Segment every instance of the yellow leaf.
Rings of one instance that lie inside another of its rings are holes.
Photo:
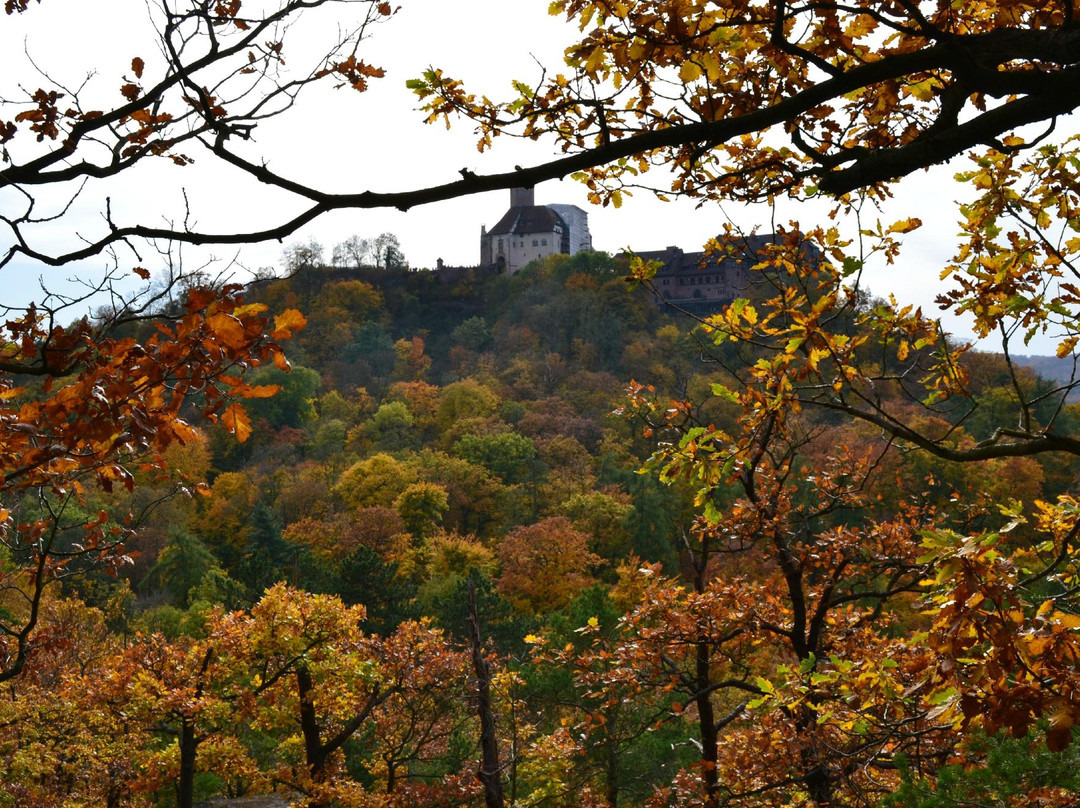
[[[1059,612],[1055,616],[1055,620],[1061,625],[1070,630],[1074,630],[1080,628],[1080,615]]]
[[[707,77],[710,82],[717,82],[721,75],[722,69],[722,65],[721,61],[717,55],[711,51],[703,52],[701,57],[704,65]]]
[[[919,218],[913,217],[893,223],[887,230],[888,233],[905,233],[916,229],[922,226],[922,222]]]
[[[248,315],[258,314],[266,311],[268,307],[264,304],[258,303],[253,303],[237,307],[233,313],[236,317],[241,317]]]
[[[702,74],[702,70],[699,65],[691,61],[687,61],[682,64],[679,71],[679,76],[682,81],[688,83],[698,79]]]
[[[592,51],[585,64],[585,70],[590,76],[594,76],[604,64],[606,53],[603,47],[597,46]]]
[[[908,91],[916,98],[921,101],[929,101],[934,97],[935,91],[941,87],[940,81],[935,76],[921,81],[913,83],[908,86]]]

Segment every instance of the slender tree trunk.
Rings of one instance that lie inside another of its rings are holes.
[[[199,740],[196,736],[195,715],[186,715],[181,717],[178,742],[180,757],[180,763],[177,787],[177,808],[192,808],[194,795],[194,782],[197,751]],[[206,649],[200,669],[196,694],[201,698],[205,682],[205,678],[214,654],[213,646]]]
[[[800,761],[803,772],[802,777],[814,805],[820,808],[827,808],[834,804],[833,797],[834,788],[833,777],[825,760],[823,760],[819,749],[807,743],[800,752]],[[800,733],[812,734],[815,728],[817,712],[803,706],[795,716],[795,724]],[[820,699],[816,699],[812,693],[809,703],[816,706],[820,704]]]
[[[314,683],[310,672],[307,667],[301,664],[296,667],[296,680],[299,705],[301,731],[304,742],[305,758],[312,781],[317,783],[322,780],[328,757],[321,738],[314,701]],[[316,798],[307,803],[308,808],[320,808],[326,804],[322,799]]]
[[[193,808],[195,767],[198,742],[196,737],[194,719],[185,717],[181,722],[178,745],[180,756],[179,774],[177,784],[177,808]]]
[[[718,763],[718,733],[711,693],[711,637],[702,631],[696,638],[694,697],[698,715],[701,746],[701,775],[705,793],[705,808],[716,808],[719,798]],[[697,553],[691,553],[694,571],[694,588],[697,593],[704,594],[708,586],[707,572],[711,546],[707,535],[703,535]]]
[[[608,733],[605,753],[606,783],[606,798],[609,808],[616,808],[618,804],[619,792],[619,766],[618,743],[614,733],[618,720],[617,714],[618,706],[608,712],[606,728]]]
[[[300,723],[304,744],[306,761],[313,780],[320,780],[326,761],[318,725],[314,702],[314,684],[309,670],[303,664],[296,667],[296,682],[299,701]]]
[[[484,788],[485,804],[486,808],[504,808],[498,746],[494,716],[491,705],[490,687],[491,683],[491,670],[483,652],[476,601],[474,580],[469,580],[469,619],[471,630],[473,664],[477,680],[477,708],[481,726],[481,739],[482,761],[477,775]]]
[[[821,808],[826,808],[833,805],[832,796],[832,785],[831,778],[824,764],[823,765],[814,753],[804,765],[808,764],[812,766],[804,775],[804,781],[815,805]]]
[[[709,688],[711,684],[710,671],[711,664],[708,638],[700,638],[697,644],[695,665],[697,694],[695,698],[698,713],[700,737],[702,748],[701,754],[702,778],[705,789],[705,805],[709,808],[714,808],[718,803],[718,778],[717,763],[718,737],[714,712]]]
[[[397,767],[395,763],[392,759],[384,758],[387,768],[387,776],[386,793],[389,794],[393,793],[396,787],[396,775]]]

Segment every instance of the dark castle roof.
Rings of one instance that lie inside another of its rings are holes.
[[[565,223],[556,212],[545,206],[530,206],[528,207],[511,207],[492,229],[488,231],[488,235],[521,235],[537,233],[551,233],[557,228],[566,229]]]
[[[672,246],[656,251],[641,251],[636,254],[644,260],[658,261],[663,265],[657,270],[657,275],[677,275],[715,267],[727,260],[750,260],[756,263],[765,253],[766,245],[776,243],[778,237],[774,234],[758,235],[756,234],[729,241],[731,251],[723,249],[709,254],[703,251],[693,252],[685,252],[680,248]],[[816,253],[816,248],[810,251]]]

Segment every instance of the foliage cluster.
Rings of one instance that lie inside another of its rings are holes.
[[[1004,724],[1023,736],[1038,717],[1056,709],[1046,736],[1052,746],[1071,733],[1070,705],[1056,696],[1018,708],[1017,679],[1000,697],[1010,713],[967,709],[957,676],[970,677],[968,619],[954,619],[951,633],[919,611],[919,598],[955,597],[954,553],[985,588],[996,585],[995,557],[1035,573],[1039,559],[1015,555],[1041,534],[1055,553],[1076,519],[1047,503],[1070,486],[1073,472],[1040,456],[958,466],[902,447],[821,408],[760,420],[760,404],[729,392],[741,375],[758,373],[775,353],[763,340],[717,338],[717,328],[776,298],[768,271],[754,301],[703,324],[665,311],[625,280],[628,263],[600,255],[549,258],[512,277],[476,275],[467,286],[442,286],[436,273],[387,274],[378,286],[328,266],[254,286],[255,306],[306,310],[309,326],[292,336],[292,369],[257,368],[244,376],[253,391],[272,385],[281,392],[246,404],[251,434],[235,443],[226,424],[202,420],[168,456],[169,467],[210,481],[201,497],[169,497],[163,479],[143,478],[135,493],[155,503],[123,548],[135,562],[114,578],[89,570],[46,597],[31,668],[14,687],[2,748],[14,793],[45,806],[61,799],[146,804],[285,788],[313,805],[424,804],[479,800],[469,641],[470,588],[491,664],[494,708],[508,794],[515,804],[659,804],[665,800],[772,805],[800,798],[872,805],[895,788],[924,789],[945,761],[992,766],[994,741],[967,745],[953,728],[987,711],[987,728]],[[992,355],[969,354],[984,401],[1011,401],[1013,379],[1044,385]],[[1052,659],[1072,640],[1070,615],[1042,609],[1046,629],[1013,654]],[[932,414],[963,448],[981,422],[949,404]],[[70,721],[83,727],[74,758],[36,754]],[[116,509],[117,493],[86,489],[77,505],[88,513]],[[1016,498],[1013,531],[1002,535],[995,505],[1007,493]],[[881,301],[863,300],[842,314],[851,326]],[[940,595],[922,588],[934,555]],[[131,324],[130,339],[141,343],[155,325]],[[738,434],[767,435],[739,455]],[[41,700],[59,692],[50,720],[41,719]],[[930,361],[932,347],[912,348],[907,361]],[[906,405],[898,384],[880,406]],[[1066,780],[1050,778],[1047,794],[1065,794]],[[19,506],[21,520],[38,506],[29,496]],[[954,669],[940,663],[961,646]],[[799,271],[818,278],[817,263]]]

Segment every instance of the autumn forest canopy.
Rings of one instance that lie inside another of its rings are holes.
[[[264,148],[260,133],[311,108],[361,105],[386,72],[366,51],[399,23],[397,5],[371,0],[147,0],[148,40],[130,41],[124,72],[67,84],[40,58],[0,90],[0,274],[62,267],[79,274],[79,291],[43,289],[32,305],[0,299],[0,806],[190,807],[203,800],[275,794],[293,806],[637,806],[683,808],[1073,806],[1080,788],[1080,417],[1075,360],[1080,342],[1080,159],[1072,112],[1080,102],[1080,11],[1070,2],[554,0],[549,12],[571,22],[563,62],[543,65],[541,80],[475,88],[437,64],[403,84],[424,121],[475,133],[480,170],[451,167],[425,187],[325,189]],[[751,278],[732,301],[705,315],[663,304],[656,261],[597,252],[549,256],[510,276],[487,267],[411,270],[394,236],[344,233],[333,251],[293,238],[330,211],[415,207],[567,176],[584,184],[593,203],[617,208],[632,193],[700,203],[814,201],[827,214],[744,232],[729,224],[705,245],[705,262],[742,261]],[[911,307],[867,287],[862,275],[875,262],[903,277],[922,261],[903,242],[924,223],[887,217],[892,190],[930,170],[953,179],[957,224],[933,303]],[[161,216],[142,186],[139,205],[119,204],[127,179],[158,165],[176,177],[212,166],[237,219],[205,217],[187,199],[179,216]],[[189,247],[291,241],[280,267],[240,279],[184,260]],[[509,172],[483,170],[485,156],[508,137],[536,143],[540,157]],[[1034,339],[1052,344],[1066,371],[1045,376],[1020,361]],[[60,0],[6,0],[4,25],[26,25]],[[979,347],[945,332],[941,312],[968,316]],[[259,206],[263,191],[288,203]]]

